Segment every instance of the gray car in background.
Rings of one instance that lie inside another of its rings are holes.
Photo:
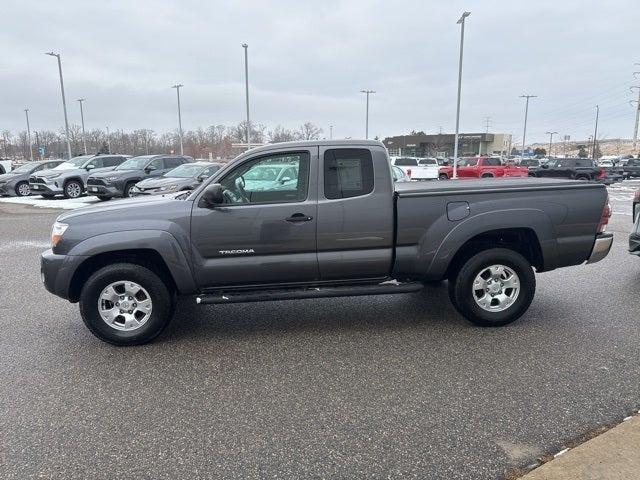
[[[45,161],[37,161],[29,162],[20,166],[8,173],[0,175],[0,196],[27,196],[31,194],[29,183],[29,177],[36,172],[53,168],[64,162],[64,160],[47,160]]]
[[[45,198],[51,198],[61,193],[66,198],[79,198],[84,192],[87,179],[91,173],[112,170],[130,156],[105,154],[106,155],[88,155],[75,157],[48,170],[44,170],[30,176],[29,185],[32,193],[39,193]]]
[[[155,195],[195,189],[206,179],[219,170],[224,165],[220,163],[202,162],[195,162],[181,165],[171,170],[160,177],[148,178],[137,183],[130,191],[130,196]]]

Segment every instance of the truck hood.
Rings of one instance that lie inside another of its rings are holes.
[[[63,222],[67,220],[94,214],[102,214],[117,211],[131,211],[138,215],[144,215],[144,207],[154,206],[156,209],[158,206],[182,200],[174,200],[175,197],[186,192],[176,192],[163,195],[136,197],[119,200],[111,201],[90,206],[80,208],[61,214],[57,220]]]

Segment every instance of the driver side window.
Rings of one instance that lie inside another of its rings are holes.
[[[308,152],[288,152],[254,159],[244,163],[229,173],[221,182],[226,204],[243,204],[300,202],[306,200],[308,191],[310,156]]]

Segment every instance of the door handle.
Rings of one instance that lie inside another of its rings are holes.
[[[310,221],[314,218],[301,213],[296,213],[285,220],[292,223],[306,222]]]

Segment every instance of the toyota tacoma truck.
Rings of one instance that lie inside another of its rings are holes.
[[[511,165],[503,165],[500,158],[492,157],[473,157],[469,158],[459,158],[457,166],[457,176],[460,178],[482,178],[505,177],[525,177],[529,176],[529,169],[526,167],[522,167]],[[453,165],[441,166],[439,170],[439,179],[444,180],[453,178]]]
[[[517,178],[439,182],[395,182],[385,146],[377,141],[325,140],[274,144],[248,150],[213,175],[194,191],[129,199],[79,209],[60,215],[52,227],[52,248],[41,255],[41,273],[46,290],[79,305],[81,317],[89,330],[102,340],[119,345],[145,344],[161,333],[172,317],[178,296],[192,296],[198,305],[419,292],[427,282],[448,280],[449,297],[459,313],[478,326],[502,326],[523,316],[534,297],[537,273],[603,259],[612,245],[612,235],[605,232],[610,212],[606,188],[596,183],[528,178]],[[295,177],[253,188],[247,179],[268,166],[290,165]]]

